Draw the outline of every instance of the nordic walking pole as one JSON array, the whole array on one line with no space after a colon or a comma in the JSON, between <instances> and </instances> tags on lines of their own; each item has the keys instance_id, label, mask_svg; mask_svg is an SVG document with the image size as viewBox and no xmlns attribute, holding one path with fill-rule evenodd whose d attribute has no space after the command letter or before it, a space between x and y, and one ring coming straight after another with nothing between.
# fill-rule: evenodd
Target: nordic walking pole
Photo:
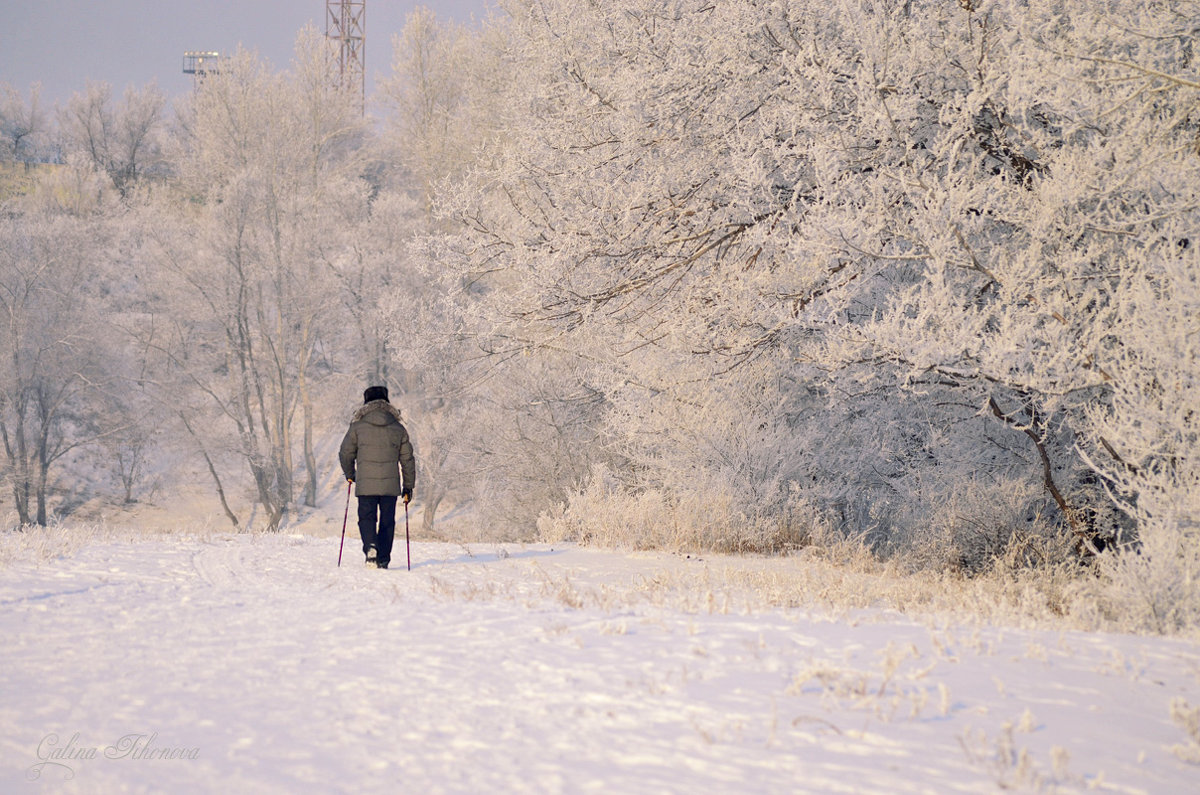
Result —
<instances>
[{"instance_id":1,"label":"nordic walking pole","mask_svg":"<svg viewBox=\"0 0 1200 795\"><path fill-rule=\"evenodd\" d=\"M406 535L406 551L408 571L411 571L411 553L409 535L408 500L405 500L404 505L405 505Z\"/></svg>"},{"instance_id":2,"label":"nordic walking pole","mask_svg":"<svg viewBox=\"0 0 1200 795\"><path fill-rule=\"evenodd\" d=\"M340 567L342 556L342 552L344 545L345 531L348 518L348 509L350 498L350 492L353 482L348 480L346 506L344 517L343 528L339 548L338 567Z\"/></svg>"}]
</instances>

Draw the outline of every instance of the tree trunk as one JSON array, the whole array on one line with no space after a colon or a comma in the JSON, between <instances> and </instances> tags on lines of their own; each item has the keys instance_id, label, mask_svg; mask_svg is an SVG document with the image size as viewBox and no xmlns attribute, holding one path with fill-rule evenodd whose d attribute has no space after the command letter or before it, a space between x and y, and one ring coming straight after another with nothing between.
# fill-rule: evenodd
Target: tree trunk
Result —
<instances>
[{"instance_id":1,"label":"tree trunk","mask_svg":"<svg viewBox=\"0 0 1200 795\"><path fill-rule=\"evenodd\" d=\"M14 502L18 515L18 522L21 527L25 527L31 524L30 509L30 485L28 481L20 478L16 478L13 485Z\"/></svg>"},{"instance_id":2,"label":"tree trunk","mask_svg":"<svg viewBox=\"0 0 1200 795\"><path fill-rule=\"evenodd\" d=\"M221 480L211 459L196 433L193 429L184 412L178 413L188 433L195 439L212 478L221 504L225 514L231 521L235 528L240 526L238 518L231 509L228 503Z\"/></svg>"},{"instance_id":3,"label":"tree trunk","mask_svg":"<svg viewBox=\"0 0 1200 795\"><path fill-rule=\"evenodd\" d=\"M993 397L989 397L989 408L994 415L1010 426L1025 433L1033 442L1041 460L1043 473L1043 483L1047 491L1051 495L1067 522L1076 540L1078 551L1099 554L1080 522L1079 514L1067 501L1054 480L1051 460L1043 439L1036 429L1038 412L1032 408L1027 409L1030 416L1030 423L1024 424L1015 422L1010 415L1003 413Z\"/></svg>"},{"instance_id":4,"label":"tree trunk","mask_svg":"<svg viewBox=\"0 0 1200 795\"><path fill-rule=\"evenodd\" d=\"M303 455L306 474L303 499L305 507L315 507L317 496L317 464L314 452L313 429L313 406L305 372L303 367L299 370L298 385L303 414Z\"/></svg>"},{"instance_id":5,"label":"tree trunk","mask_svg":"<svg viewBox=\"0 0 1200 795\"><path fill-rule=\"evenodd\" d=\"M37 510L36 525L44 527L48 524L47 497L47 491L45 477L39 478L39 480L36 491L36 498Z\"/></svg>"},{"instance_id":6,"label":"tree trunk","mask_svg":"<svg viewBox=\"0 0 1200 795\"><path fill-rule=\"evenodd\" d=\"M436 511L445 495L443 489L437 489L430 497L425 500L423 511L423 531L428 534L432 534L433 530Z\"/></svg>"},{"instance_id":7,"label":"tree trunk","mask_svg":"<svg viewBox=\"0 0 1200 795\"><path fill-rule=\"evenodd\" d=\"M8 425L0 421L0 435L2 435L11 473L14 506L18 514L18 521L20 528L30 525L30 481L28 475L28 462L24 455L23 418L19 414L18 419L22 420L18 425L17 433L10 436ZM15 449L11 441L15 435L17 443Z\"/></svg>"},{"instance_id":8,"label":"tree trunk","mask_svg":"<svg viewBox=\"0 0 1200 795\"><path fill-rule=\"evenodd\" d=\"M206 451L202 450L202 454L210 473L214 480L216 490L225 515L229 518L235 528L239 527L239 521L237 517L232 511L229 505L219 476L209 456Z\"/></svg>"}]
</instances>

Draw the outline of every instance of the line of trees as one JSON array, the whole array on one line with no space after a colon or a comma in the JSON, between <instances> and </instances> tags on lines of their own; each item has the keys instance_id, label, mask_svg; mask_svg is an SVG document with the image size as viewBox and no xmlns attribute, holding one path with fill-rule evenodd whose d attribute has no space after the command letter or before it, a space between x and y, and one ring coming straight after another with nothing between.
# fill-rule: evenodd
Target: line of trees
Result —
<instances>
[{"instance_id":1,"label":"line of trees","mask_svg":"<svg viewBox=\"0 0 1200 795\"><path fill-rule=\"evenodd\" d=\"M389 242L412 237L416 212L394 212L400 190L369 180L377 146L356 103L328 80L323 37L308 28L297 39L295 58L287 72L276 72L253 54L241 51L168 114L165 98L154 85L130 90L116 103L107 84L90 84L58 111L58 127L18 123L40 115L35 89L28 107L12 100L4 107L6 140L10 127L36 128L7 150L11 162L35 163L33 136L61 162L37 169L32 183L6 200L3 210L4 385L0 416L6 453L4 473L18 524L46 524L55 492L60 516L97 489L93 459L109 460L124 500L133 500L136 483L154 459L185 450L199 462L231 524L278 529L295 508L316 506L330 463L321 443L328 427L366 381L388 381L390 355L372 307L404 267L403 245L369 258L371 224L394 223Z\"/></svg>"},{"instance_id":2,"label":"line of trees","mask_svg":"<svg viewBox=\"0 0 1200 795\"><path fill-rule=\"evenodd\" d=\"M322 443L364 380L387 382L413 417L429 525L443 503L473 503L480 531L499 538L567 537L631 544L776 551L846 535L920 565L978 572L1000 557L1029 564L1098 558L1112 602L1096 606L1166 630L1200 618L1200 434L1196 415L1200 309L1200 137L1197 2L1067 1L1049 6L1013 0L723 0L504 0L501 14L470 30L419 9L393 42L395 57L373 125L327 83L318 34L302 32L292 67L281 74L244 52L169 113L153 86L112 101L108 87L90 86L57 115L62 164L4 206L5 388L2 400L6 469L21 522L43 521L54 470L84 444L188 446L203 463L230 521L245 525L245 492L268 528L319 499L332 462ZM35 91L27 104L6 86L0 110L5 160L27 162L49 131ZM90 352L62 326L104 344Z\"/></svg>"}]
</instances>

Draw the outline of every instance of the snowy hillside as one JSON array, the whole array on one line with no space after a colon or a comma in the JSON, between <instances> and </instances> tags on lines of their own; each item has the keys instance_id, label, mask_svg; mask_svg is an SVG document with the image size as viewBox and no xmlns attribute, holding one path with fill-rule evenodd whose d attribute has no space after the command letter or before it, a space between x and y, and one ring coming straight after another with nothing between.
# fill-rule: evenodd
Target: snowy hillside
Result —
<instances>
[{"instance_id":1,"label":"snowy hillside","mask_svg":"<svg viewBox=\"0 0 1200 795\"><path fill-rule=\"evenodd\" d=\"M804 578L803 564L789 560L607 553L568 546L468 546L415 543L412 571L364 569L349 533L343 567L336 568L337 535L144 536L50 530L3 536L0 552L0 627L6 643L0 674L0 790L7 792L512 792L699 793L1084 791L1194 793L1200 778L1200 646L1181 640L964 624L948 618L918 621L877 610L827 615L802 607L786 607L747 572Z\"/></svg>"}]
</instances>

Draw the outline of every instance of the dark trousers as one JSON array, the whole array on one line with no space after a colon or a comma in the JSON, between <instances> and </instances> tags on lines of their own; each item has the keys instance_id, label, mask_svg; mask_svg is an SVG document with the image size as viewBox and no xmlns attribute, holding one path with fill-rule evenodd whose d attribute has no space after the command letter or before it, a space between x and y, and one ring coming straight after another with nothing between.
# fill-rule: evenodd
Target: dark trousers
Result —
<instances>
[{"instance_id":1,"label":"dark trousers","mask_svg":"<svg viewBox=\"0 0 1200 795\"><path fill-rule=\"evenodd\" d=\"M364 554L371 545L377 548L377 560L381 563L389 563L393 544L395 527L395 511L398 497L392 495L359 495L358 500L358 523Z\"/></svg>"}]
</instances>

